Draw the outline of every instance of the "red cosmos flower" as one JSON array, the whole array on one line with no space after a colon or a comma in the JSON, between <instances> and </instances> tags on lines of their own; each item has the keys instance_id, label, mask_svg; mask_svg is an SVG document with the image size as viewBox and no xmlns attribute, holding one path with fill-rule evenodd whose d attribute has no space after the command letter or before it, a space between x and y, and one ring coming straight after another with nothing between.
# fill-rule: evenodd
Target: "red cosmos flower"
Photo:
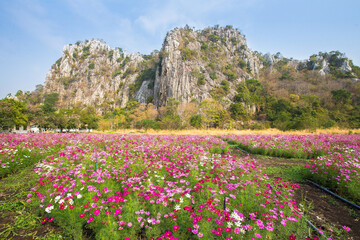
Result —
<instances>
[{"instance_id":1,"label":"red cosmos flower","mask_svg":"<svg viewBox=\"0 0 360 240\"><path fill-rule=\"evenodd\" d=\"M174 231L177 231L179 228L179 226L177 225L174 226Z\"/></svg>"},{"instance_id":2,"label":"red cosmos flower","mask_svg":"<svg viewBox=\"0 0 360 240\"><path fill-rule=\"evenodd\" d=\"M73 209L75 206L74 205L70 205L69 208L69 209Z\"/></svg>"},{"instance_id":3,"label":"red cosmos flower","mask_svg":"<svg viewBox=\"0 0 360 240\"><path fill-rule=\"evenodd\" d=\"M190 232L192 231L191 227L187 227L187 231L191 231Z\"/></svg>"},{"instance_id":4,"label":"red cosmos flower","mask_svg":"<svg viewBox=\"0 0 360 240\"><path fill-rule=\"evenodd\" d=\"M289 237L290 240L296 240L296 236L293 234L292 233Z\"/></svg>"},{"instance_id":5,"label":"red cosmos flower","mask_svg":"<svg viewBox=\"0 0 360 240\"><path fill-rule=\"evenodd\" d=\"M48 218L46 218L42 220L42 224L46 223L47 219Z\"/></svg>"},{"instance_id":6,"label":"red cosmos flower","mask_svg":"<svg viewBox=\"0 0 360 240\"><path fill-rule=\"evenodd\" d=\"M85 214L83 213L78 216L81 218L85 217Z\"/></svg>"}]
</instances>

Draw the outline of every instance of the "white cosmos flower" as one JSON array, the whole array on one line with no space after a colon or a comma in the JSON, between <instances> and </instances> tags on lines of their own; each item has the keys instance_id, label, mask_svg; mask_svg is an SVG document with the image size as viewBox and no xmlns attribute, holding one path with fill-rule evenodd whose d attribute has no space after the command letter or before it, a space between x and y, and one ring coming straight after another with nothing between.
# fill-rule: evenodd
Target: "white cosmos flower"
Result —
<instances>
[{"instance_id":1,"label":"white cosmos flower","mask_svg":"<svg viewBox=\"0 0 360 240\"><path fill-rule=\"evenodd\" d=\"M51 213L51 211L54 207L53 204L52 206L45 208L45 210L47 213Z\"/></svg>"},{"instance_id":2,"label":"white cosmos flower","mask_svg":"<svg viewBox=\"0 0 360 240\"><path fill-rule=\"evenodd\" d=\"M83 195L79 194L77 196L78 199L82 198L82 196Z\"/></svg>"},{"instance_id":3,"label":"white cosmos flower","mask_svg":"<svg viewBox=\"0 0 360 240\"><path fill-rule=\"evenodd\" d=\"M61 197L60 196L56 196L54 200L56 204L58 201L59 201Z\"/></svg>"},{"instance_id":4,"label":"white cosmos flower","mask_svg":"<svg viewBox=\"0 0 360 240\"><path fill-rule=\"evenodd\" d=\"M180 205L176 205L175 208L175 210L179 211L181 209Z\"/></svg>"}]
</instances>

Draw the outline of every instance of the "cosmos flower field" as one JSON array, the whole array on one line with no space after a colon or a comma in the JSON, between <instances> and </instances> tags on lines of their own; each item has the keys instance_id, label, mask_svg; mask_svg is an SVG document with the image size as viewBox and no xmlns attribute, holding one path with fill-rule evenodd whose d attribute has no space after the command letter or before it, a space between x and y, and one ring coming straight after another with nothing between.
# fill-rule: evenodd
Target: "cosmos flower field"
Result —
<instances>
[{"instance_id":1,"label":"cosmos flower field","mask_svg":"<svg viewBox=\"0 0 360 240\"><path fill-rule=\"evenodd\" d=\"M328 135L324 134L322 135L233 135L223 136L223 138L239 144L243 148L252 153L256 153L266 155L284 157L305 158L309 158L307 167L311 173L310 178L314 181L337 192L337 193L360 204L360 135Z\"/></svg>"},{"instance_id":2,"label":"cosmos flower field","mask_svg":"<svg viewBox=\"0 0 360 240\"><path fill-rule=\"evenodd\" d=\"M66 230L75 239L82 239L85 233L90 233L97 239L269 239L306 239L309 232L300 205L294 199L294 193L298 185L278 179L270 179L263 171L262 167L252 158L232 154L225 139L231 139L247 146L272 147L268 139L259 137L250 140L243 136L185 136L163 135L39 134L0 134L0 156L1 160L0 177L4 177L26 167L33 167L38 179L27 199L35 203L43 220L43 224L55 224ZM278 145L272 148L286 151L301 150L308 152L317 147L328 154L312 159L307 166L318 182L331 179L333 184L359 187L359 137L355 136L351 139L340 136L335 136L336 144L325 145L323 141L304 137L300 140L284 138L278 138L273 142ZM286 145L293 140L293 145Z\"/></svg>"}]
</instances>

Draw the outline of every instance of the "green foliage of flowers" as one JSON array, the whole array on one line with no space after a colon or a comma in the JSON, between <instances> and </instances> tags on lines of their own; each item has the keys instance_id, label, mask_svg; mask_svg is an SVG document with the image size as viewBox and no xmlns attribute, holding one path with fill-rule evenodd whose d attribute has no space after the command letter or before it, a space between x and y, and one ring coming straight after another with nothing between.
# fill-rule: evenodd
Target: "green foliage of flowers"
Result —
<instances>
[{"instance_id":1,"label":"green foliage of flowers","mask_svg":"<svg viewBox=\"0 0 360 240\"><path fill-rule=\"evenodd\" d=\"M360 204L360 195L358 190L360 187L360 176L359 172L360 168L359 160L360 146L360 139L359 135L271 135L253 135L241 136L229 135L222 138L229 140L229 143L233 144L250 153L279 157L310 159L306 166L308 178L334 191L340 195Z\"/></svg>"},{"instance_id":2,"label":"green foliage of flowers","mask_svg":"<svg viewBox=\"0 0 360 240\"><path fill-rule=\"evenodd\" d=\"M308 229L293 197L297 185L277 179L271 186L270 180L253 159L236 157L230 153L226 143L216 137L202 136L101 135L75 134L46 134L47 144L53 143L54 148L42 146L46 149L51 149L43 159L36 164L35 171L37 178L28 201L38 208L43 217L42 224L52 223L62 227L64 231L75 239L83 239L84 228L90 230L96 239L130 239L168 237L172 239L223 239L227 237L248 239L253 237L285 239L292 234L302 238L306 238ZM33 135L24 135L24 139L31 136L29 150L41 142Z\"/></svg>"}]
</instances>

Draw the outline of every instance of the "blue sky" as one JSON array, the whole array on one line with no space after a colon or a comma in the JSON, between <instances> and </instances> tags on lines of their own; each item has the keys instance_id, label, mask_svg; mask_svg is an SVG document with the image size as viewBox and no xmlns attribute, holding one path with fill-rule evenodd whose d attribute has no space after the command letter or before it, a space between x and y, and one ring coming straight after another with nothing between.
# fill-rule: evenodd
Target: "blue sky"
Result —
<instances>
[{"instance_id":1,"label":"blue sky","mask_svg":"<svg viewBox=\"0 0 360 240\"><path fill-rule=\"evenodd\" d=\"M156 49L160 49L165 36L168 31L176 27L182 27L186 24L197 29L217 25L231 25L239 29L246 37L250 48L264 53L273 53L280 52L286 57L303 60L307 58L314 53L336 50L344 52L356 65L360 65L360 1L356 0L237 0L131 0L0 0L0 98L5 97L9 92L15 94L17 90L30 91L34 90L37 84L44 84L46 75L54 62L61 57L63 46L67 44L88 39L102 39L109 44L112 48L121 47L129 52L138 52L147 54Z\"/></svg>"}]
</instances>

